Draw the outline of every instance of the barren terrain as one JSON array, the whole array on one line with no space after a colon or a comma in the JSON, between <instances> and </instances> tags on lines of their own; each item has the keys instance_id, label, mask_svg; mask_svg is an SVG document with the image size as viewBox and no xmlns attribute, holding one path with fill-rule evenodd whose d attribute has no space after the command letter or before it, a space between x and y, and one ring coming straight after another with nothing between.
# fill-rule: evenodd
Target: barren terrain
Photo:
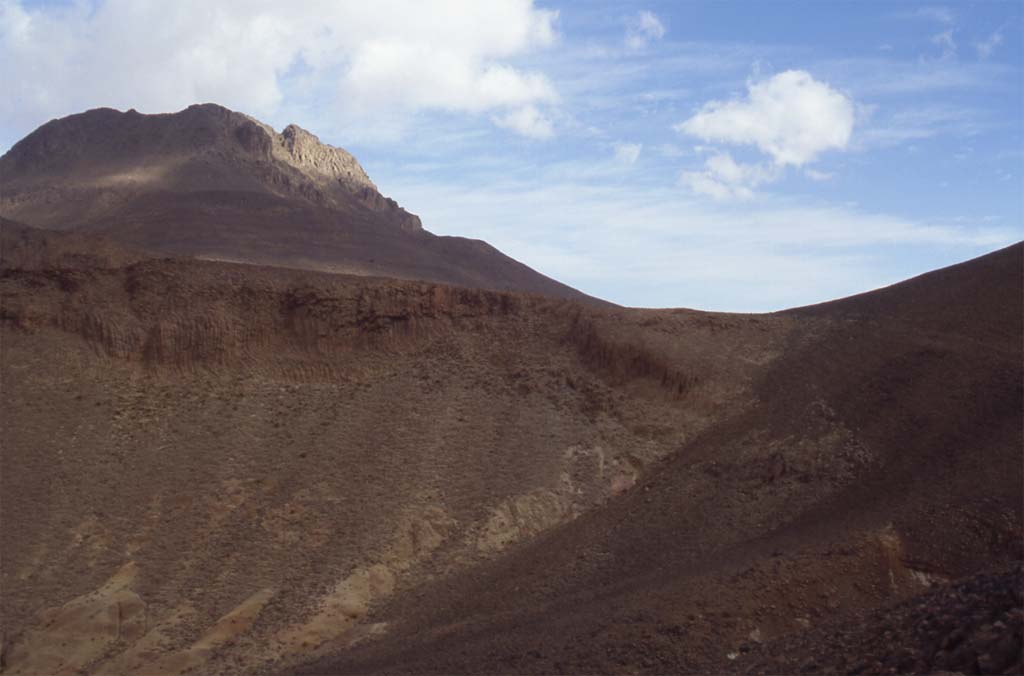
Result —
<instances>
[{"instance_id":1,"label":"barren terrain","mask_svg":"<svg viewBox=\"0 0 1024 676\"><path fill-rule=\"evenodd\" d=\"M681 673L908 672L1016 673L1020 672L1024 393L1022 374L1024 244L880 290L830 303L765 315L618 308L521 271L505 292L496 251L475 259L423 232L386 221L397 205L355 215L348 183L318 184L320 167L356 172L343 154L289 153L287 136L214 112L267 142L267 166L301 174L321 193L226 189L216 198L169 182L167 210L154 192L76 227L44 231L14 220L0 219L0 620L0 670L13 674ZM400 274L379 276L256 264L255 250L276 256L288 248L289 211L324 214L324 236L352 242L365 225L368 251L387 250ZM40 218L45 171L66 172L39 164L21 143L0 161L2 179L24 196L16 214L5 190L4 215ZM223 245L234 262L196 258L192 244L229 221L220 198L236 201L238 219ZM108 111L95 118L113 125L126 114ZM441 268L437 250L457 252ZM240 237L255 228L258 246Z\"/></svg>"},{"instance_id":2,"label":"barren terrain","mask_svg":"<svg viewBox=\"0 0 1024 676\"><path fill-rule=\"evenodd\" d=\"M3 274L3 466L5 663L13 674L65 669L236 672L283 669L325 654L312 671L698 671L745 665L742 644L800 632L825 618L863 611L1020 556L1020 290L1020 246L863 298L764 317L601 308L541 297L200 261L146 260L123 267L6 269ZM995 290L980 308L970 286Z\"/></svg>"}]
</instances>

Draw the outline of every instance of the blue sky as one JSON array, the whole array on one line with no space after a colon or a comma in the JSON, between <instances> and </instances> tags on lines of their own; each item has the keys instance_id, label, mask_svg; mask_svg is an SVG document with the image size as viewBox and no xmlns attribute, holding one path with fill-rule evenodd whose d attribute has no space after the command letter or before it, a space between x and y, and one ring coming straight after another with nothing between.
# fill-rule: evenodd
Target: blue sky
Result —
<instances>
[{"instance_id":1,"label":"blue sky","mask_svg":"<svg viewBox=\"0 0 1024 676\"><path fill-rule=\"evenodd\" d=\"M47 119L102 105L165 113L198 101L214 101L282 127L293 121L354 153L380 188L413 212L435 233L481 238L540 271L594 295L633 306L678 306L734 311L768 311L849 295L978 255L1024 238L1024 67L1022 63L1022 3L650 2L530 2L523 0L346 3L180 2L31 3L0 0L0 77L12 91L0 108L0 146L6 147Z\"/></svg>"}]
</instances>

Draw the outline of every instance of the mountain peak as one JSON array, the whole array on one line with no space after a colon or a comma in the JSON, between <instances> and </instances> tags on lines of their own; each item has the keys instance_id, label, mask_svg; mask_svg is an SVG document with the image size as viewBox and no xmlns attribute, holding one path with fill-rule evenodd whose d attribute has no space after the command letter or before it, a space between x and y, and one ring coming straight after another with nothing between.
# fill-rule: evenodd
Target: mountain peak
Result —
<instances>
[{"instance_id":1,"label":"mountain peak","mask_svg":"<svg viewBox=\"0 0 1024 676\"><path fill-rule=\"evenodd\" d=\"M60 186L61 190L130 192L149 191L194 192L220 190L268 193L332 208L345 208L355 202L376 212L387 212L404 230L421 230L419 218L401 209L394 201L382 196L354 156L344 149L324 143L317 136L292 123L281 132L254 118L213 103L202 103L170 114L142 114L132 109L124 112L101 107L48 122L13 146L0 160L0 181L6 194L0 200L0 211L44 227L59 227L58 223L26 216L25 210L36 212L28 193L38 193L41 187ZM65 219L69 215L59 208L53 218Z\"/></svg>"},{"instance_id":2,"label":"mountain peak","mask_svg":"<svg viewBox=\"0 0 1024 676\"><path fill-rule=\"evenodd\" d=\"M423 229L419 217L406 211L396 201L381 194L352 153L321 141L316 135L293 123L279 131L254 118L213 103L202 103L174 113L152 114L101 108L50 121L21 140L0 158L0 218L37 228L98 234L133 251L164 256L185 256L362 275L422 280L498 290L516 290L567 298L589 299L584 294L542 275L479 241L437 236Z\"/></svg>"}]
</instances>

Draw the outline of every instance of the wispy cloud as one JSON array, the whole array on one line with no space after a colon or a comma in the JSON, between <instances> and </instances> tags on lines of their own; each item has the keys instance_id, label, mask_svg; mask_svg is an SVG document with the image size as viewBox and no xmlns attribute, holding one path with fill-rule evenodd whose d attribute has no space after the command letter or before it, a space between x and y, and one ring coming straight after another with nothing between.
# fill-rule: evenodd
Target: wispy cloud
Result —
<instances>
[{"instance_id":1,"label":"wispy cloud","mask_svg":"<svg viewBox=\"0 0 1024 676\"><path fill-rule=\"evenodd\" d=\"M987 39L975 43L975 48L980 59L988 59L992 54L994 50L1004 42L1004 38L1002 29L994 31Z\"/></svg>"},{"instance_id":2,"label":"wispy cloud","mask_svg":"<svg viewBox=\"0 0 1024 676\"><path fill-rule=\"evenodd\" d=\"M642 144L636 143L619 143L614 146L615 159L622 164L629 165L636 163L642 151Z\"/></svg>"},{"instance_id":3,"label":"wispy cloud","mask_svg":"<svg viewBox=\"0 0 1024 676\"><path fill-rule=\"evenodd\" d=\"M936 6L924 6L908 11L901 11L894 14L897 18L914 19L922 19L948 25L954 24L956 18L954 13L949 7L934 5Z\"/></svg>"},{"instance_id":4,"label":"wispy cloud","mask_svg":"<svg viewBox=\"0 0 1024 676\"><path fill-rule=\"evenodd\" d=\"M954 60L901 60L894 58L876 56L847 59L824 60L816 64L817 68L843 83L859 100L880 97L929 94L935 95L946 94L954 90L977 91L1002 89L1012 83L1018 72L1010 66L993 62L966 62Z\"/></svg>"},{"instance_id":5,"label":"wispy cloud","mask_svg":"<svg viewBox=\"0 0 1024 676\"><path fill-rule=\"evenodd\" d=\"M674 143L664 143L657 146L655 150L662 156L668 158L677 158L686 156L687 152Z\"/></svg>"},{"instance_id":6,"label":"wispy cloud","mask_svg":"<svg viewBox=\"0 0 1024 676\"><path fill-rule=\"evenodd\" d=\"M873 114L854 137L855 146L861 150L876 147L890 147L908 142L940 136L951 136L960 137L973 136L988 128L990 122L984 111L973 107L929 103L891 108L884 114Z\"/></svg>"},{"instance_id":7,"label":"wispy cloud","mask_svg":"<svg viewBox=\"0 0 1024 676\"><path fill-rule=\"evenodd\" d=\"M742 311L774 310L863 291L926 271L907 262L906 251L931 251L945 264L1018 240L1020 233L1008 228L922 221L840 205L798 203L782 198L759 198L756 210L730 202L697 201L670 187L645 187L551 179L547 176L533 181L489 180L469 187L461 183L403 179L394 185L410 208L423 216L426 227L438 233L483 237L514 257L583 290L623 304L655 306L683 306ZM529 218L524 218L523 204L529 204ZM805 280L816 280L812 289Z\"/></svg>"},{"instance_id":8,"label":"wispy cloud","mask_svg":"<svg viewBox=\"0 0 1024 676\"><path fill-rule=\"evenodd\" d=\"M943 6L924 6L908 11L897 12L893 16L904 19L917 19L939 24L945 29L932 35L930 41L941 50L940 59L945 60L954 59L957 53L957 45L953 35L956 29L956 16L950 8Z\"/></svg>"},{"instance_id":9,"label":"wispy cloud","mask_svg":"<svg viewBox=\"0 0 1024 676\"><path fill-rule=\"evenodd\" d=\"M640 50L647 46L649 42L663 38L666 32L666 28L660 18L650 11L640 11L634 18L628 19L625 40L626 47L631 50Z\"/></svg>"},{"instance_id":10,"label":"wispy cloud","mask_svg":"<svg viewBox=\"0 0 1024 676\"><path fill-rule=\"evenodd\" d=\"M496 125L524 136L536 139L550 139L554 134L554 129L551 121L534 106L528 105L516 109L502 115L497 115L492 118Z\"/></svg>"},{"instance_id":11,"label":"wispy cloud","mask_svg":"<svg viewBox=\"0 0 1024 676\"><path fill-rule=\"evenodd\" d=\"M941 58L946 60L954 58L957 52L957 45L953 37L953 29L951 28L931 36L931 42L936 45L941 49Z\"/></svg>"},{"instance_id":12,"label":"wispy cloud","mask_svg":"<svg viewBox=\"0 0 1024 676\"><path fill-rule=\"evenodd\" d=\"M737 163L729 153L718 152L707 159L701 171L684 171L680 176L680 184L688 188L696 194L705 195L717 200L748 200L754 197L754 189L760 185L776 180L781 172L781 166L764 163Z\"/></svg>"}]
</instances>

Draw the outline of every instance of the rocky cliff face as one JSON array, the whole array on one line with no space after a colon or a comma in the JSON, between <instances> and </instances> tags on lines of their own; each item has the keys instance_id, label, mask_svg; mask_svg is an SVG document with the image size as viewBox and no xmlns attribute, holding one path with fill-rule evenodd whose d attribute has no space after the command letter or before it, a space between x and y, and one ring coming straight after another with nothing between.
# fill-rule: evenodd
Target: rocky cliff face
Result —
<instances>
[{"instance_id":1,"label":"rocky cliff face","mask_svg":"<svg viewBox=\"0 0 1024 676\"><path fill-rule=\"evenodd\" d=\"M314 177L319 177L326 182L336 181L341 184L357 189L368 188L377 189L356 159L347 151L320 142L319 138L295 124L291 124L285 128L280 135L274 134L274 154L295 167Z\"/></svg>"}]
</instances>

